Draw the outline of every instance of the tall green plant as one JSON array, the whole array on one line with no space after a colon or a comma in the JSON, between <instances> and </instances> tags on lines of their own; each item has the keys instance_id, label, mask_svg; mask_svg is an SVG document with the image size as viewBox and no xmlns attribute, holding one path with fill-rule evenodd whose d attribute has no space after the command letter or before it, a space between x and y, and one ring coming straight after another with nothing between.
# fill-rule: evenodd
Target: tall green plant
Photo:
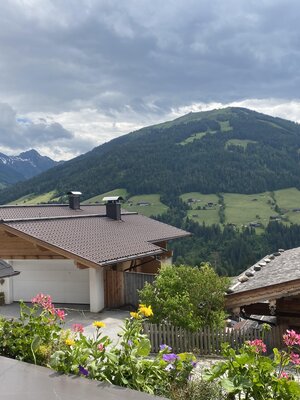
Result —
<instances>
[{"instance_id":1,"label":"tall green plant","mask_svg":"<svg viewBox=\"0 0 300 400\"><path fill-rule=\"evenodd\" d=\"M61 330L60 326L63 322L65 317L64 311L54 307L50 296L42 294L38 294L32 301L32 306L27 306L24 302L20 301L20 318L17 320L11 320L1 319L0 324L0 354L6 356L33 363L42 365L46 365L49 359L51 352L55 349Z\"/></svg>"},{"instance_id":2,"label":"tall green plant","mask_svg":"<svg viewBox=\"0 0 300 400\"><path fill-rule=\"evenodd\" d=\"M266 352L266 346L263 341L259 339L245 343L243 347L237 352L226 343L223 348L223 354L225 360L213 366L211 370L207 371L206 378L209 381L217 381L227 394L227 399L266 400L299 400L300 396L300 387L299 383L295 381L291 371L291 365L296 371L299 367L300 361L299 354L294 353L294 347L300 345L300 336L293 331L288 331L283 337L286 346L286 350L280 352L277 348L273 349L274 356L272 359L262 354Z\"/></svg>"},{"instance_id":3,"label":"tall green plant","mask_svg":"<svg viewBox=\"0 0 300 400\"><path fill-rule=\"evenodd\" d=\"M145 287L139 292L141 301L152 305L154 315L150 320L155 323L169 323L191 330L195 330L203 326L219 327L223 325L225 316L224 309L224 295L225 291L228 286L228 279L217 275L213 268L206 264L200 267L180 266L163 266L153 284L146 283Z\"/></svg>"}]
</instances>

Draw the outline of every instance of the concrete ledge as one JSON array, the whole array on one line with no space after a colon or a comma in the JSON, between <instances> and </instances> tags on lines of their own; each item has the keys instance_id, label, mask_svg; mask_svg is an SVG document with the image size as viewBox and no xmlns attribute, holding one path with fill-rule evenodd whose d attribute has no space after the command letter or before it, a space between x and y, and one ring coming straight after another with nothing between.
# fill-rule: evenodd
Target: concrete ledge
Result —
<instances>
[{"instance_id":1,"label":"concrete ledge","mask_svg":"<svg viewBox=\"0 0 300 400\"><path fill-rule=\"evenodd\" d=\"M45 400L80 400L84 399L95 400L103 399L108 400L153 400L158 399L162 400L163 398L132 390L75 376L70 376L57 373L50 369L3 357L0 357L0 399L11 400L17 399L28 400L38 399Z\"/></svg>"}]
</instances>

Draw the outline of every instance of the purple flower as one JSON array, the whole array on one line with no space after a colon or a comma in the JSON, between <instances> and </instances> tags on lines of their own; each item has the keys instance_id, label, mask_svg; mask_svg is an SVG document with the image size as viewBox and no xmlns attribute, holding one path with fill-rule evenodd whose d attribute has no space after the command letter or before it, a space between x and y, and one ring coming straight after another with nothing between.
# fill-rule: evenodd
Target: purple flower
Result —
<instances>
[{"instance_id":1,"label":"purple flower","mask_svg":"<svg viewBox=\"0 0 300 400\"><path fill-rule=\"evenodd\" d=\"M133 344L132 340L128 340L127 344L131 347Z\"/></svg>"},{"instance_id":2,"label":"purple flower","mask_svg":"<svg viewBox=\"0 0 300 400\"><path fill-rule=\"evenodd\" d=\"M191 364L194 369L197 365L197 362L193 361L192 360Z\"/></svg>"},{"instance_id":3,"label":"purple flower","mask_svg":"<svg viewBox=\"0 0 300 400\"><path fill-rule=\"evenodd\" d=\"M169 362L174 362L177 358L178 360L178 356L176 354L172 353L168 354L163 354L163 356L162 357L164 361Z\"/></svg>"},{"instance_id":4,"label":"purple flower","mask_svg":"<svg viewBox=\"0 0 300 400\"><path fill-rule=\"evenodd\" d=\"M85 376L88 376L89 373L88 370L83 367L84 366L79 365L79 373Z\"/></svg>"},{"instance_id":5,"label":"purple flower","mask_svg":"<svg viewBox=\"0 0 300 400\"><path fill-rule=\"evenodd\" d=\"M160 351L162 351L166 349L169 351L172 351L172 348L169 346L165 344L161 344L160 347Z\"/></svg>"}]
</instances>

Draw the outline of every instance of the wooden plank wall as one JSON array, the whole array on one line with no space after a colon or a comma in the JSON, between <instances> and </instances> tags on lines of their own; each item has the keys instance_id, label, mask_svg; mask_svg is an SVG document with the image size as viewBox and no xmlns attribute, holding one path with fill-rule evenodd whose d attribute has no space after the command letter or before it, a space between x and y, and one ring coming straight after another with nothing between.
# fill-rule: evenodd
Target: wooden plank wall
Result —
<instances>
[{"instance_id":1,"label":"wooden plank wall","mask_svg":"<svg viewBox=\"0 0 300 400\"><path fill-rule=\"evenodd\" d=\"M155 274L139 273L129 272L125 272L124 275L125 296L124 300L126 305L130 305L134 307L137 307L139 302L138 290L142 289L144 286L146 282L152 283L155 278Z\"/></svg>"},{"instance_id":2,"label":"wooden plank wall","mask_svg":"<svg viewBox=\"0 0 300 400\"><path fill-rule=\"evenodd\" d=\"M104 272L105 286L105 308L117 308L124 305L124 273L121 271L115 271L107 270Z\"/></svg>"}]
</instances>

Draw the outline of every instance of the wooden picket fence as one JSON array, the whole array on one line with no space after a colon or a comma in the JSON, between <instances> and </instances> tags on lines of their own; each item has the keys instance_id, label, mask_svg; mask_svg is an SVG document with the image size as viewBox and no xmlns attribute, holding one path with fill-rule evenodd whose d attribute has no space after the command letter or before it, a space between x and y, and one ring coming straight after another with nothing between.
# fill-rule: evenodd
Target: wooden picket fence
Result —
<instances>
[{"instance_id":1,"label":"wooden picket fence","mask_svg":"<svg viewBox=\"0 0 300 400\"><path fill-rule=\"evenodd\" d=\"M261 330L254 329L240 330L235 330L231 328L218 329L213 329L206 327L195 332L187 331L181 328L169 325L144 323L144 331L148 336L151 342L152 347L151 352L158 353L160 344L166 344L172 347L174 352L193 352L199 355L221 355L221 347L222 343L229 343L232 348L237 349L241 347L245 341L251 341L257 339L263 339L267 346L267 352L271 354L273 347L282 348L282 338L285 328L281 326L272 327L270 331L264 333L264 338Z\"/></svg>"}]
</instances>

